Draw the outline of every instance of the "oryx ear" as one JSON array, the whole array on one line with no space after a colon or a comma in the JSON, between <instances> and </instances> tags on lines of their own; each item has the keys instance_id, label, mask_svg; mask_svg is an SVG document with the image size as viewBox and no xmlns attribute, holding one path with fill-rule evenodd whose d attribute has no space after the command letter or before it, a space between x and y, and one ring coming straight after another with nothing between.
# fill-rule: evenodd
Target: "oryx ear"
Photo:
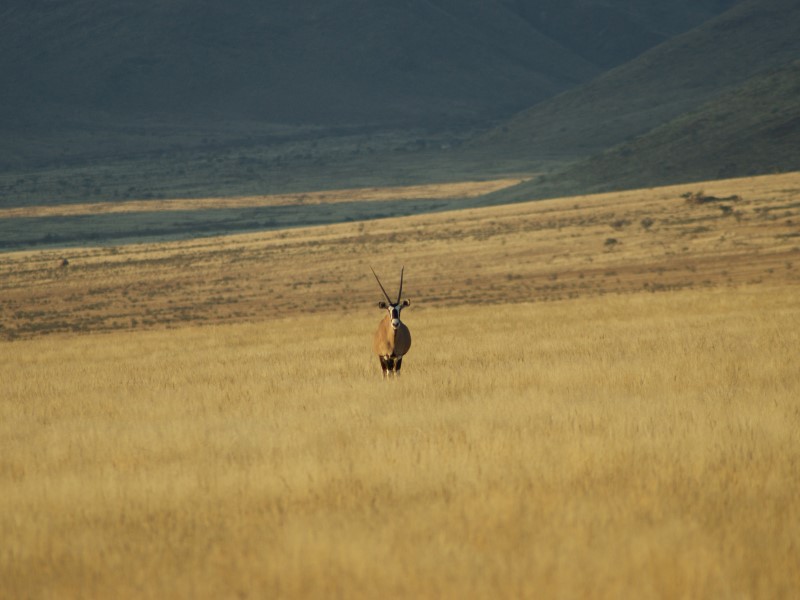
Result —
<instances>
[{"instance_id":1,"label":"oryx ear","mask_svg":"<svg viewBox=\"0 0 800 600\"><path fill-rule=\"evenodd\" d=\"M410 300L406 299L404 299L402 305L403 307L407 307L411 305Z\"/></svg>"},{"instance_id":2,"label":"oryx ear","mask_svg":"<svg viewBox=\"0 0 800 600\"><path fill-rule=\"evenodd\" d=\"M381 301L378 303L378 307L382 309L387 309L388 306L386 302L382 301Z\"/></svg>"}]
</instances>

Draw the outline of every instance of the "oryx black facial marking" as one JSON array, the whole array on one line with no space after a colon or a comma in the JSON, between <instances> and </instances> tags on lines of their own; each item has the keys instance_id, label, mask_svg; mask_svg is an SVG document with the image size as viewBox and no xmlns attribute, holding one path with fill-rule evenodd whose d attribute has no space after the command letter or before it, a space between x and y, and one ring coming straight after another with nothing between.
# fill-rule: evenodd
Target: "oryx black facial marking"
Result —
<instances>
[{"instance_id":1,"label":"oryx black facial marking","mask_svg":"<svg viewBox=\"0 0 800 600\"><path fill-rule=\"evenodd\" d=\"M385 302L379 302L378 307L387 310L392 328L396 330L401 324L400 317L400 313L403 308L410 305L410 301L406 300L402 302L394 304L389 304Z\"/></svg>"}]
</instances>

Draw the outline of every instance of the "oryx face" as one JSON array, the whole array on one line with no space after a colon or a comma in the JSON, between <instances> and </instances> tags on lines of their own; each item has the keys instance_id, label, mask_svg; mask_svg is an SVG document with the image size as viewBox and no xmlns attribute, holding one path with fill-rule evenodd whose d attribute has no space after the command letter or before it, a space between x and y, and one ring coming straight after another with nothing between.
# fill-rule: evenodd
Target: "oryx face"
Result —
<instances>
[{"instance_id":1,"label":"oryx face","mask_svg":"<svg viewBox=\"0 0 800 600\"><path fill-rule=\"evenodd\" d=\"M388 312L392 328L395 330L400 326L400 313L403 308L410 305L410 301L406 299L398 303L389 303L381 301L377 304L379 308L387 310Z\"/></svg>"},{"instance_id":2,"label":"oryx face","mask_svg":"<svg viewBox=\"0 0 800 600\"><path fill-rule=\"evenodd\" d=\"M373 273L386 299L386 302L382 301L378 303L378 307L388 311L390 321L393 329L397 330L401 323L400 318L400 313L403 308L410 305L410 301L401 299L402 295L403 281L403 273L404 269L401 269L400 285L398 295L396 301L392 301L374 271Z\"/></svg>"}]
</instances>

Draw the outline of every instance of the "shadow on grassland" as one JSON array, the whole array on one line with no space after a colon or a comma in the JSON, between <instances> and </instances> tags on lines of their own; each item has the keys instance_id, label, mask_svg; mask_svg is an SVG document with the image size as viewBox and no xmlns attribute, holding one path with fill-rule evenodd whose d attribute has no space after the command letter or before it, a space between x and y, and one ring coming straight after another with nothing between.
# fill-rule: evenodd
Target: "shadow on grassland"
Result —
<instances>
[{"instance_id":1,"label":"shadow on grassland","mask_svg":"<svg viewBox=\"0 0 800 600\"><path fill-rule=\"evenodd\" d=\"M420 199L416 200L345 202L304 206L280 206L219 209L144 212L86 215L11 218L0 220L0 252L43 247L57 247L87 245L127 244L258 231L325 225L355 221L362 221L435 212L456 208L459 204L457 199L437 200Z\"/></svg>"}]
</instances>

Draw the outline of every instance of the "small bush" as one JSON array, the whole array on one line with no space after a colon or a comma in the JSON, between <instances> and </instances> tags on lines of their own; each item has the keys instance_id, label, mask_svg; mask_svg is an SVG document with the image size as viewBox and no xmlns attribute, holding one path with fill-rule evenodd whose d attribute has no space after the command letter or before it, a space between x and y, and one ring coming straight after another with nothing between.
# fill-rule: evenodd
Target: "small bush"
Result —
<instances>
[{"instance_id":1,"label":"small bush","mask_svg":"<svg viewBox=\"0 0 800 600\"><path fill-rule=\"evenodd\" d=\"M709 203L726 201L737 202L741 200L741 196L735 195L724 197L717 197L705 194L703 190L695 192L688 192L681 195L681 197L685 199L688 204L696 205L700 205Z\"/></svg>"}]
</instances>

